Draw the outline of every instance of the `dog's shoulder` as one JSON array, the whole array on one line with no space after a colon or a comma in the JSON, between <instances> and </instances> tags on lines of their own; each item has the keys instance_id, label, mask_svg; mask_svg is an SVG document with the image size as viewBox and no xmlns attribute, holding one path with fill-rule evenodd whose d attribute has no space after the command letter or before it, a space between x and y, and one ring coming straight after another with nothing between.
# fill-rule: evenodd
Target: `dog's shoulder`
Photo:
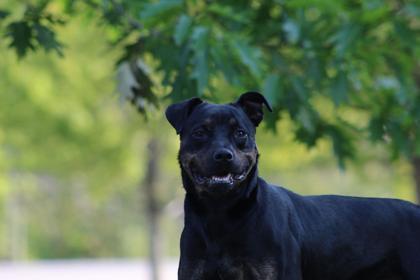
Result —
<instances>
[{"instance_id":1,"label":"dog's shoulder","mask_svg":"<svg viewBox=\"0 0 420 280\"><path fill-rule=\"evenodd\" d=\"M260 188L261 196L264 202L271 203L275 206L280 207L294 207L295 204L304 203L305 199L305 196L300 195L282 186L272 184L268 183L260 177L258 179L258 187Z\"/></svg>"},{"instance_id":2,"label":"dog's shoulder","mask_svg":"<svg viewBox=\"0 0 420 280\"><path fill-rule=\"evenodd\" d=\"M297 195L298 197L298 195L287 189L281 186L276 185L268 183L262 178L258 176L258 187L261 194L261 199L268 203L274 203L278 206L280 202L283 202L283 205L287 205L292 202L291 198Z\"/></svg>"}]
</instances>

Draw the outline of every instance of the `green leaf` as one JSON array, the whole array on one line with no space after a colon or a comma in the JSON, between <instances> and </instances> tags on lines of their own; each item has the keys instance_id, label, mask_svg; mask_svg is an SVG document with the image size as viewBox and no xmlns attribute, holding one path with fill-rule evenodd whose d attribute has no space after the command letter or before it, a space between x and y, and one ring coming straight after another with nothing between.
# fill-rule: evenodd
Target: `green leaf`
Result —
<instances>
[{"instance_id":1,"label":"green leaf","mask_svg":"<svg viewBox=\"0 0 420 280\"><path fill-rule=\"evenodd\" d=\"M406 133L399 122L396 120L391 120L387 125L387 131L392 140L391 144L392 150L392 157L396 159L397 158L402 155L409 157L411 156L412 151L410 150L411 146L410 139L408 138Z\"/></svg>"},{"instance_id":2,"label":"green leaf","mask_svg":"<svg viewBox=\"0 0 420 280\"><path fill-rule=\"evenodd\" d=\"M408 98L409 94L409 90L407 90L407 86L405 83L401 83L399 88L395 92L395 96L398 103L398 104L403 105L407 103Z\"/></svg>"},{"instance_id":3,"label":"green leaf","mask_svg":"<svg viewBox=\"0 0 420 280\"><path fill-rule=\"evenodd\" d=\"M140 20L145 21L153 18L156 20L162 20L161 16L170 12L177 8L181 7L181 6L183 2L182 0L162 0L154 3L150 3L145 5L140 13Z\"/></svg>"},{"instance_id":4,"label":"green leaf","mask_svg":"<svg viewBox=\"0 0 420 280\"><path fill-rule=\"evenodd\" d=\"M218 16L223 17L229 20L235 21L239 23L247 23L247 21L246 14L242 13L239 13L231 7L235 5L232 5L232 6L224 4L217 3L213 3L209 5L207 9L208 11L213 13Z\"/></svg>"},{"instance_id":5,"label":"green leaf","mask_svg":"<svg viewBox=\"0 0 420 280\"><path fill-rule=\"evenodd\" d=\"M292 86L295 92L298 96L301 101L306 102L309 96L309 93L306 87L302 78L297 76L291 78L292 80Z\"/></svg>"},{"instance_id":6,"label":"green leaf","mask_svg":"<svg viewBox=\"0 0 420 280\"><path fill-rule=\"evenodd\" d=\"M306 62L307 60L307 65L305 73L307 78L313 81L316 87L320 87L321 83L324 81L325 73L325 65L322 65L323 61L318 59L317 57L311 57L310 53L312 52L310 51L309 50L307 57L305 57Z\"/></svg>"},{"instance_id":7,"label":"green leaf","mask_svg":"<svg viewBox=\"0 0 420 280\"><path fill-rule=\"evenodd\" d=\"M192 18L187 15L183 14L179 19L175 29L174 37L175 43L178 46L180 46L185 40L188 34L188 32L192 23Z\"/></svg>"},{"instance_id":8,"label":"green leaf","mask_svg":"<svg viewBox=\"0 0 420 280\"><path fill-rule=\"evenodd\" d=\"M194 29L192 36L192 40L193 42L192 46L194 50L192 78L197 81L197 95L199 96L203 95L204 91L208 84L208 78L209 74L208 65L208 40L209 30L205 27L199 26Z\"/></svg>"},{"instance_id":9,"label":"green leaf","mask_svg":"<svg viewBox=\"0 0 420 280\"><path fill-rule=\"evenodd\" d=\"M117 9L111 6L112 7L106 7L103 12L103 17L109 24L113 25L117 25L121 24L124 18L124 14L121 9Z\"/></svg>"},{"instance_id":10,"label":"green leaf","mask_svg":"<svg viewBox=\"0 0 420 280\"><path fill-rule=\"evenodd\" d=\"M354 158L355 154L355 149L351 137L348 133L343 127L339 127L334 125L326 125L326 133L331 139L334 153L336 157L340 168L344 169L345 165L345 160Z\"/></svg>"},{"instance_id":11,"label":"green leaf","mask_svg":"<svg viewBox=\"0 0 420 280\"><path fill-rule=\"evenodd\" d=\"M57 41L55 34L52 30L45 26L44 26L37 23L35 25L34 23L35 38L38 42L44 49L47 52L54 50L58 55L63 56L62 49L62 45L61 43Z\"/></svg>"},{"instance_id":12,"label":"green leaf","mask_svg":"<svg viewBox=\"0 0 420 280\"><path fill-rule=\"evenodd\" d=\"M368 125L369 136L371 141L374 142L383 140L384 135L385 133L384 128L385 126L384 121L382 118L378 117L373 117L370 121Z\"/></svg>"},{"instance_id":13,"label":"green leaf","mask_svg":"<svg viewBox=\"0 0 420 280\"><path fill-rule=\"evenodd\" d=\"M405 45L410 48L412 48L416 46L416 39L418 35L416 34L419 34L415 32L409 27L410 23L401 21L402 20L398 20L394 21L395 34L399 37L401 42Z\"/></svg>"},{"instance_id":14,"label":"green leaf","mask_svg":"<svg viewBox=\"0 0 420 280\"><path fill-rule=\"evenodd\" d=\"M232 63L229 62L229 54L226 50L226 44L221 40L217 41L216 41L210 50L210 54L218 70L222 72L225 80L229 83L235 85L241 84L240 83L238 77L239 76L235 68Z\"/></svg>"},{"instance_id":15,"label":"green leaf","mask_svg":"<svg viewBox=\"0 0 420 280\"><path fill-rule=\"evenodd\" d=\"M4 10L0 10L0 20L2 20L6 18L8 15L9 17L10 12Z\"/></svg>"},{"instance_id":16,"label":"green leaf","mask_svg":"<svg viewBox=\"0 0 420 280\"><path fill-rule=\"evenodd\" d=\"M417 116L416 117L414 113L413 116L415 118L414 125L414 146L414 151L416 156L420 156L420 106L419 106L417 114Z\"/></svg>"},{"instance_id":17,"label":"green leaf","mask_svg":"<svg viewBox=\"0 0 420 280\"><path fill-rule=\"evenodd\" d=\"M374 23L381 21L384 17L388 17L392 16L387 14L391 11L391 9L389 5L383 5L383 1L381 0L370 0L368 1L362 1L361 3L363 8L361 14L360 12L360 17L364 23L371 23L376 24Z\"/></svg>"},{"instance_id":18,"label":"green leaf","mask_svg":"<svg viewBox=\"0 0 420 280\"><path fill-rule=\"evenodd\" d=\"M263 87L263 93L271 105L275 106L278 100L281 93L280 82L280 77L278 73L274 73L269 75L268 75L264 82Z\"/></svg>"},{"instance_id":19,"label":"green leaf","mask_svg":"<svg viewBox=\"0 0 420 280\"><path fill-rule=\"evenodd\" d=\"M337 106L343 103L347 98L347 93L349 89L348 86L348 81L346 73L343 71L339 71L339 72L335 78L332 83L331 90L331 95L334 102L336 106Z\"/></svg>"},{"instance_id":20,"label":"green leaf","mask_svg":"<svg viewBox=\"0 0 420 280\"><path fill-rule=\"evenodd\" d=\"M361 2L362 5L365 10L374 11L383 7L384 6L382 0L368 0L370 1L365 1Z\"/></svg>"},{"instance_id":21,"label":"green leaf","mask_svg":"<svg viewBox=\"0 0 420 280\"><path fill-rule=\"evenodd\" d=\"M281 108L275 107L273 107L273 112L271 112L265 115L264 117L264 121L267 129L273 132L273 133L277 133L277 125L276 127L277 122L281 117L281 112L282 112Z\"/></svg>"},{"instance_id":22,"label":"green leaf","mask_svg":"<svg viewBox=\"0 0 420 280\"><path fill-rule=\"evenodd\" d=\"M315 129L316 128L314 122L316 119L311 111L306 108L307 107L302 106L299 111L298 116L297 114L297 119L304 129L311 134L313 134L316 132Z\"/></svg>"},{"instance_id":23,"label":"green leaf","mask_svg":"<svg viewBox=\"0 0 420 280\"><path fill-rule=\"evenodd\" d=\"M335 44L335 46L338 56L341 57L348 51L357 40L357 39L361 32L361 28L360 26L353 22L348 22L350 23L345 23L338 31L338 32L329 39L329 42L331 42Z\"/></svg>"},{"instance_id":24,"label":"green leaf","mask_svg":"<svg viewBox=\"0 0 420 280\"><path fill-rule=\"evenodd\" d=\"M322 136L323 131L319 126L317 130L315 130L311 131L306 129L304 126L298 124L297 128L295 132L295 139L300 142L304 143L306 146L310 148L315 146L317 142L323 135Z\"/></svg>"},{"instance_id":25,"label":"green leaf","mask_svg":"<svg viewBox=\"0 0 420 280\"><path fill-rule=\"evenodd\" d=\"M133 95L129 97L130 101L136 106L140 113L146 113L146 107L152 105L158 108L159 102L157 96L153 92L152 88L153 86L153 82L150 77L150 72L146 64L140 59L134 60L134 59L128 62L128 66L135 80L137 85L131 85L131 88Z\"/></svg>"},{"instance_id":26,"label":"green leaf","mask_svg":"<svg viewBox=\"0 0 420 280\"><path fill-rule=\"evenodd\" d=\"M207 50L208 46L208 41L209 29L206 27L200 26L198 26L194 28L192 36L193 48L194 46L195 51L206 50Z\"/></svg>"},{"instance_id":27,"label":"green leaf","mask_svg":"<svg viewBox=\"0 0 420 280\"><path fill-rule=\"evenodd\" d=\"M18 21L10 23L7 27L7 31L6 36L10 37L12 40L8 47L14 48L19 58L21 58L25 56L28 50L34 50L35 48L32 41L33 31L32 29L26 21Z\"/></svg>"},{"instance_id":28,"label":"green leaf","mask_svg":"<svg viewBox=\"0 0 420 280\"><path fill-rule=\"evenodd\" d=\"M252 75L258 80L262 77L261 63L262 61L261 57L262 55L260 49L252 46L248 44L245 40L242 40L238 38L233 38L230 42L234 52L238 55L238 57L242 64L246 66Z\"/></svg>"}]
</instances>

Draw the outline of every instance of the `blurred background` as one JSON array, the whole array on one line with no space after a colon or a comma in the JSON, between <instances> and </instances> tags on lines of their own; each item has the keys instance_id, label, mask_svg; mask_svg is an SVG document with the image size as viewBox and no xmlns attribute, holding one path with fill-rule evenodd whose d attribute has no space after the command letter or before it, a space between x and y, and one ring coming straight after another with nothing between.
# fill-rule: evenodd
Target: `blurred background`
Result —
<instances>
[{"instance_id":1,"label":"blurred background","mask_svg":"<svg viewBox=\"0 0 420 280\"><path fill-rule=\"evenodd\" d=\"M208 1L204 0L41 0L23 1L1 0L0 8L0 279L68 279L175 279L179 252L179 239L183 224L183 190L176 158L179 139L163 116L164 108L172 102L195 96L215 102L230 102L247 90L257 90L265 94L274 108L258 131L257 141L260 152L260 174L268 181L302 194L338 194L360 196L395 197L415 202L419 200L420 184L420 1L384 0L315 1L253 0Z\"/></svg>"}]
</instances>

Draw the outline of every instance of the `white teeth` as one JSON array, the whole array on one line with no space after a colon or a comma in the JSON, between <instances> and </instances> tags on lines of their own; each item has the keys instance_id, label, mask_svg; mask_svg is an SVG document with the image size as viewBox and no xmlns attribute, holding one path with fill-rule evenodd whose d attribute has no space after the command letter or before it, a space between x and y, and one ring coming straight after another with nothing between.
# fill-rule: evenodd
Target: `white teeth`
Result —
<instances>
[{"instance_id":1,"label":"white teeth","mask_svg":"<svg viewBox=\"0 0 420 280\"><path fill-rule=\"evenodd\" d=\"M236 181L241 181L246 177L244 173L242 174L232 174L230 173L224 176L215 176L205 177L201 175L196 174L194 177L197 183L200 184L204 184L205 182L214 183L231 184L231 185Z\"/></svg>"},{"instance_id":2,"label":"white teeth","mask_svg":"<svg viewBox=\"0 0 420 280\"><path fill-rule=\"evenodd\" d=\"M212 176L211 179L212 181L219 182L230 182L232 178L232 176L233 175L229 174L225 176Z\"/></svg>"}]
</instances>

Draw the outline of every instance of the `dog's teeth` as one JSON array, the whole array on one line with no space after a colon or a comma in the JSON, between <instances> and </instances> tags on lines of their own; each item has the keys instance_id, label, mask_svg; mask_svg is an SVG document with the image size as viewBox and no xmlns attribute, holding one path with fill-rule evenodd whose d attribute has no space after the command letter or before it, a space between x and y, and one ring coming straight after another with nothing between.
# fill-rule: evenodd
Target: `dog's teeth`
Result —
<instances>
[{"instance_id":1,"label":"dog's teeth","mask_svg":"<svg viewBox=\"0 0 420 280\"><path fill-rule=\"evenodd\" d=\"M230 182L231 178L231 174L229 174L225 176L212 176L211 179L216 182Z\"/></svg>"}]
</instances>

